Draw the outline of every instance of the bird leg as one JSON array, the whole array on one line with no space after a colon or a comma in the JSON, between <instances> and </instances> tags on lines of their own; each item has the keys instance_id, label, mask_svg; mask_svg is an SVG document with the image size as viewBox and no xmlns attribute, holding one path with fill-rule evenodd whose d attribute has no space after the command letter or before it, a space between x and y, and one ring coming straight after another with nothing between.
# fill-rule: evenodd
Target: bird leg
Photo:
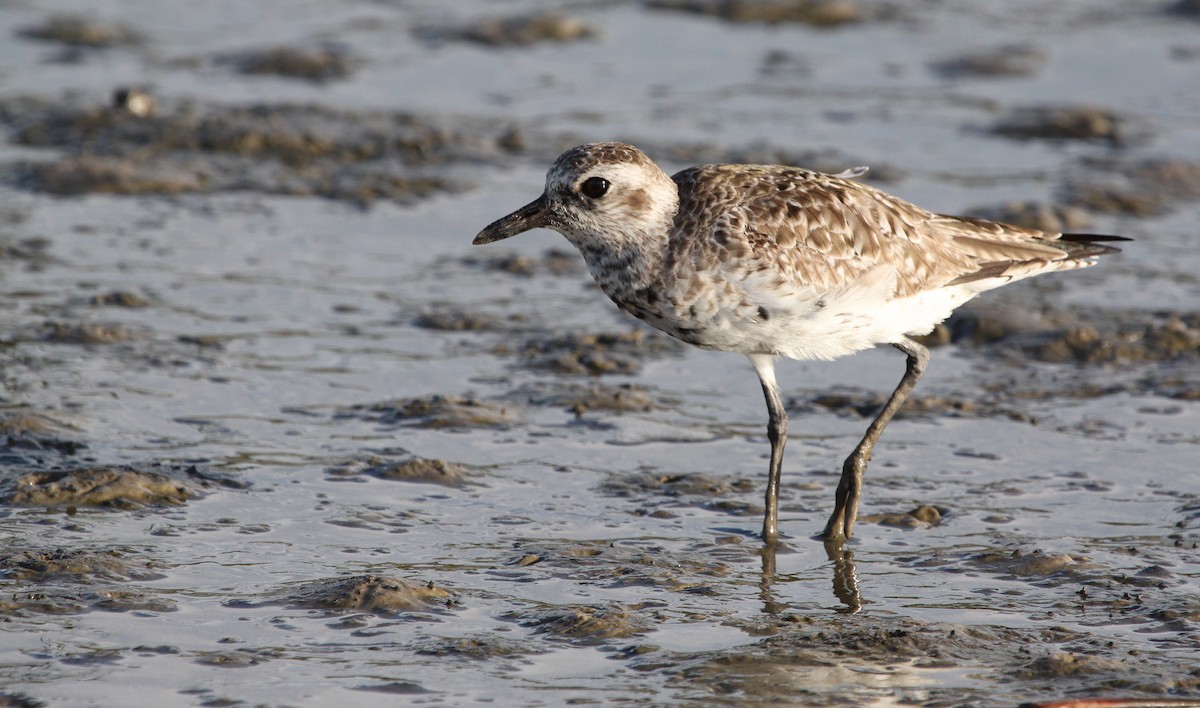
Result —
<instances>
[{"instance_id":1,"label":"bird leg","mask_svg":"<svg viewBox=\"0 0 1200 708\"><path fill-rule=\"evenodd\" d=\"M762 386L769 414L768 437L771 447L768 480L765 495L765 508L762 532L762 540L768 544L774 544L778 538L778 499L781 476L781 467L787 436L788 419L779 392L774 373L774 356L762 354L753 354L748 356L758 375Z\"/></svg>"},{"instance_id":2,"label":"bird leg","mask_svg":"<svg viewBox=\"0 0 1200 708\"><path fill-rule=\"evenodd\" d=\"M924 372L929 358L928 349L912 340L906 338L892 345L907 355L906 372L888 400L868 428L864 436L850 456L846 459L836 493L834 510L823 532L826 542L841 543L850 537L856 520L864 475L874 447L882 432L905 401Z\"/></svg>"}]
</instances>

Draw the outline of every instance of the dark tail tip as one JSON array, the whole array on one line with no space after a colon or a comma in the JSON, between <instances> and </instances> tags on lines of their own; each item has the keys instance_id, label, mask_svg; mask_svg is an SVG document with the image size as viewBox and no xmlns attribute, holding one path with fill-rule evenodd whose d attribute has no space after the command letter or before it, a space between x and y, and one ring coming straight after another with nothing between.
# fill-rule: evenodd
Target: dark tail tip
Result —
<instances>
[{"instance_id":1,"label":"dark tail tip","mask_svg":"<svg viewBox=\"0 0 1200 708\"><path fill-rule=\"evenodd\" d=\"M1076 244L1076 249L1068 249L1070 256L1075 258L1096 256L1121 252L1120 248L1101 244L1117 242L1132 242L1132 238L1117 235L1105 234L1075 233L1063 233L1057 241L1061 243Z\"/></svg>"},{"instance_id":2,"label":"dark tail tip","mask_svg":"<svg viewBox=\"0 0 1200 708\"><path fill-rule=\"evenodd\" d=\"M1127 237L1117 235L1103 234L1077 233L1063 233L1059 240L1070 242L1081 243L1110 242L1133 241L1134 239Z\"/></svg>"}]
</instances>

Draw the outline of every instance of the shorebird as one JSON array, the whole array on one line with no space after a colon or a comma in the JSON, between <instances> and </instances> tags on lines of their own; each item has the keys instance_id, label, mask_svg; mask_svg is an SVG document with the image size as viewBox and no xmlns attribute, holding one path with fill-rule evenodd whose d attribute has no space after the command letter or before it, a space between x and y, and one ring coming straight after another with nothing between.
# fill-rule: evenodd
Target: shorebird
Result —
<instances>
[{"instance_id":1,"label":"shorebird","mask_svg":"<svg viewBox=\"0 0 1200 708\"><path fill-rule=\"evenodd\" d=\"M1118 251L1104 242L1129 240L1119 236L1053 233L973 218L936 214L854 180L865 168L832 175L789 166L720 164L691 167L670 177L638 148L618 142L583 144L562 154L548 171L542 196L484 228L472 242L485 245L541 226L561 233L580 251L593 278L619 308L667 334L701 348L745 354L759 377L769 414L768 438L771 448L761 538L770 545L778 539L778 497L788 421L775 376L776 357L829 360L887 343L907 355L906 372L843 466L832 513L822 533L827 543L842 543L851 536L856 521L865 471L877 440L926 369L929 353L911 337L928 333L960 305L980 293L1031 276L1093 265L1098 256Z\"/></svg>"}]
</instances>

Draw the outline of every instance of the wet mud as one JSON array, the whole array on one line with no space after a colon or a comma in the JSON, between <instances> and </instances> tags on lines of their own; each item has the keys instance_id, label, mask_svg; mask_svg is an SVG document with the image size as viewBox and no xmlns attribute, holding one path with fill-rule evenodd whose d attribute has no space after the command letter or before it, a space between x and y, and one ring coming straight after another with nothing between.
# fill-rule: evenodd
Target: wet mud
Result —
<instances>
[{"instance_id":1,"label":"wet mud","mask_svg":"<svg viewBox=\"0 0 1200 708\"><path fill-rule=\"evenodd\" d=\"M287 591L282 601L290 605L307 608L343 611L347 610L376 613L393 613L433 610L453 602L452 595L444 589L437 587L432 583L416 584L399 578L373 575L313 581L298 588Z\"/></svg>"},{"instance_id":2,"label":"wet mud","mask_svg":"<svg viewBox=\"0 0 1200 708\"><path fill-rule=\"evenodd\" d=\"M547 13L500 18L491 18L458 27L437 28L429 27L418 31L418 36L433 42L458 41L475 43L491 47L524 47L544 42L561 43L595 38L599 32L586 22L570 16L556 13Z\"/></svg>"},{"instance_id":3,"label":"wet mud","mask_svg":"<svg viewBox=\"0 0 1200 708\"><path fill-rule=\"evenodd\" d=\"M360 63L344 49L336 46L328 46L311 49L288 47L278 47L262 50L254 50L217 57L218 63L231 64L242 74L268 74L311 81L317 83L346 78L350 76Z\"/></svg>"},{"instance_id":4,"label":"wet mud","mask_svg":"<svg viewBox=\"0 0 1200 708\"><path fill-rule=\"evenodd\" d=\"M775 633L751 650L682 656L669 654L649 658L656 669L671 674L679 686L704 687L720 700L790 701L818 705L868 703L888 699L931 705L992 702L995 698L982 689L948 691L905 686L922 684L921 676L950 675L964 666L988 667L987 672L997 680L1021 680L1035 693L1063 695L1125 691L1174 696L1196 689L1196 679L1176 680L1139 657L1108 658L1091 655L1097 648L1046 632L998 627L988 629L915 623L910 620L877 618L853 621L838 618L828 623L788 622L771 628ZM1065 645L1061 650L1041 654L1047 644ZM1018 649L996 651L999 645Z\"/></svg>"},{"instance_id":5,"label":"wet mud","mask_svg":"<svg viewBox=\"0 0 1200 708\"><path fill-rule=\"evenodd\" d=\"M367 418L385 426L405 426L457 430L480 428L509 428L518 421L518 412L510 407L471 398L434 395L398 401L355 406L339 414L339 417L355 416Z\"/></svg>"},{"instance_id":6,"label":"wet mud","mask_svg":"<svg viewBox=\"0 0 1200 708\"><path fill-rule=\"evenodd\" d=\"M1065 199L1069 202L1093 213L1128 214L1138 216L1149 216L1167 213L1178 208L1186 208L1200 198L1200 163L1182 159L1154 157L1142 160L1091 158L1087 177L1069 182L1064 188Z\"/></svg>"},{"instance_id":7,"label":"wet mud","mask_svg":"<svg viewBox=\"0 0 1200 708\"><path fill-rule=\"evenodd\" d=\"M335 477L342 478L365 475L385 480L401 481L420 484L433 484L449 487L460 488L479 483L473 479L482 473L468 466L438 459L412 458L401 461L391 461L374 455L365 459L350 462L328 469L327 473Z\"/></svg>"},{"instance_id":8,"label":"wet mud","mask_svg":"<svg viewBox=\"0 0 1200 708\"><path fill-rule=\"evenodd\" d=\"M95 552L78 549L59 549L19 551L0 557L0 566L8 579L45 581L51 578L89 578L109 581L158 579L165 576L153 569L153 564L137 559L136 555L117 551Z\"/></svg>"},{"instance_id":9,"label":"wet mud","mask_svg":"<svg viewBox=\"0 0 1200 708\"><path fill-rule=\"evenodd\" d=\"M944 77L953 79L974 78L994 78L1031 76L1037 73L1048 59L1045 52L1033 46L1027 45L1006 45L993 49L970 53L938 61L931 65L933 70Z\"/></svg>"},{"instance_id":10,"label":"wet mud","mask_svg":"<svg viewBox=\"0 0 1200 708\"><path fill-rule=\"evenodd\" d=\"M168 476L153 472L144 472L131 469L84 468L33 473L16 478L11 491L0 496L0 501L16 506L30 506L49 507L101 506L130 509L150 505L172 505L185 503L192 495L187 486Z\"/></svg>"},{"instance_id":11,"label":"wet mud","mask_svg":"<svg viewBox=\"0 0 1200 708\"><path fill-rule=\"evenodd\" d=\"M382 199L408 203L440 193L459 191L467 185L436 173L431 167L465 162L494 162L510 152L511 131L478 124L454 128L435 118L395 112L356 113L311 105L266 104L251 106L206 105L184 100L162 101L152 115L135 115L119 106L33 97L0 99L0 120L15 144L32 147L68 149L58 160L17 163L9 176L20 186L57 195L106 194L168 194L245 191L298 196L320 196L363 204ZM264 58L237 60L244 70L284 72L283 58L271 53ZM300 74L302 67L292 67L286 71Z\"/></svg>"},{"instance_id":12,"label":"wet mud","mask_svg":"<svg viewBox=\"0 0 1200 708\"><path fill-rule=\"evenodd\" d=\"M576 277L584 275L586 271L580 259L574 254L558 248L552 248L539 255L531 255L517 252L502 254L473 254L460 257L455 260L469 267L480 269L485 272L499 272L525 278L547 275L566 277Z\"/></svg>"},{"instance_id":13,"label":"wet mud","mask_svg":"<svg viewBox=\"0 0 1200 708\"><path fill-rule=\"evenodd\" d=\"M516 352L522 365L536 371L552 374L575 376L629 375L637 373L645 361L682 352L683 344L662 333L645 329L637 329L625 332L586 334L571 334L533 339L520 344Z\"/></svg>"},{"instance_id":14,"label":"wet mud","mask_svg":"<svg viewBox=\"0 0 1200 708\"><path fill-rule=\"evenodd\" d=\"M138 44L142 38L138 32L123 24L98 21L79 15L68 14L52 15L42 23L23 27L17 31L22 36L40 41L60 44L72 47L80 47L96 49Z\"/></svg>"},{"instance_id":15,"label":"wet mud","mask_svg":"<svg viewBox=\"0 0 1200 708\"><path fill-rule=\"evenodd\" d=\"M0 557L0 576L6 584L6 597L0 600L0 613L9 618L36 615L72 615L95 611L118 612L171 612L177 607L172 600L145 591L133 583L157 580L166 577L156 568L156 564L131 549L96 551L73 548L52 548L14 551Z\"/></svg>"},{"instance_id":16,"label":"wet mud","mask_svg":"<svg viewBox=\"0 0 1200 708\"><path fill-rule=\"evenodd\" d=\"M13 411L0 416L0 435L4 436L5 441L0 450L4 450L6 463L10 464L19 463L24 459L22 455L35 454L40 451L47 451L66 456L74 455L86 446L77 431L73 431L69 424L51 417L39 414Z\"/></svg>"},{"instance_id":17,"label":"wet mud","mask_svg":"<svg viewBox=\"0 0 1200 708\"><path fill-rule=\"evenodd\" d=\"M992 127L991 131L997 135L1017 139L1080 140L1104 142L1113 147L1121 147L1131 139L1133 130L1129 125L1129 120L1110 110L1088 106L1037 106L1018 109Z\"/></svg>"},{"instance_id":18,"label":"wet mud","mask_svg":"<svg viewBox=\"0 0 1200 708\"><path fill-rule=\"evenodd\" d=\"M642 617L623 607L610 606L601 608L587 607L553 608L514 612L501 616L552 640L565 641L577 646L611 646L613 642L635 638L650 631L652 625Z\"/></svg>"},{"instance_id":19,"label":"wet mud","mask_svg":"<svg viewBox=\"0 0 1200 708\"><path fill-rule=\"evenodd\" d=\"M767 24L796 23L820 27L831 27L863 21L865 14L858 4L844 0L646 0L646 7L657 10L668 10L715 17L734 23L763 23Z\"/></svg>"},{"instance_id":20,"label":"wet mud","mask_svg":"<svg viewBox=\"0 0 1200 708\"><path fill-rule=\"evenodd\" d=\"M660 506L707 506L715 508L728 508L726 497L748 493L756 488L756 480L750 478L732 479L699 473L669 474L644 472L614 477L599 485L598 491L613 496L640 500L645 506L640 507L639 513L669 515ZM761 513L761 509L747 508L739 510L748 515ZM660 507L651 512L646 509Z\"/></svg>"},{"instance_id":21,"label":"wet mud","mask_svg":"<svg viewBox=\"0 0 1200 708\"><path fill-rule=\"evenodd\" d=\"M588 384L564 383L546 384L541 381L511 391L511 397L526 405L562 408L573 414L578 418L590 413L624 413L635 412L646 413L670 407L676 400L643 386L628 383L612 386L601 383Z\"/></svg>"},{"instance_id":22,"label":"wet mud","mask_svg":"<svg viewBox=\"0 0 1200 708\"><path fill-rule=\"evenodd\" d=\"M996 395L984 397L977 396L970 399L913 394L895 415L902 419L932 419L940 417L987 417L1032 422L1029 415L1011 404L1007 404ZM802 413L825 411L838 415L858 417L868 422L876 416L886 401L886 394L874 392L847 390L839 390L817 395L807 400L789 399L785 404L789 412Z\"/></svg>"},{"instance_id":23,"label":"wet mud","mask_svg":"<svg viewBox=\"0 0 1200 708\"><path fill-rule=\"evenodd\" d=\"M998 205L974 207L967 210L966 215L1052 232L1081 232L1092 225L1093 221L1085 210L1079 207L1063 204L1029 201L1015 201Z\"/></svg>"},{"instance_id":24,"label":"wet mud","mask_svg":"<svg viewBox=\"0 0 1200 708\"><path fill-rule=\"evenodd\" d=\"M150 12L67 13L34 2L0 8L6 71L0 73L0 612L4 619L0 704L153 703L164 704L584 703L985 706L1087 699L1200 700L1200 478L1197 473L1200 336L1194 233L1200 194L1200 135L1194 122L1194 3L910 6L831 0L653 1L502 11L485 3L334 6L302 21L289 9L163 5ZM841 465L898 378L902 364L890 350L834 363L781 363L780 376L791 421L777 546L758 542L767 447L762 395L741 358L690 349L623 316L602 296L570 245L536 232L486 249L469 246L479 227L538 196L547 163L567 145L604 138L635 141L670 170L705 162L792 163L832 173L869 164L864 180L932 208L1047 229L1133 236L1097 268L1018 283L970 302L924 340L934 351L929 372L876 449L855 541L831 550L814 538L829 510Z\"/></svg>"},{"instance_id":25,"label":"wet mud","mask_svg":"<svg viewBox=\"0 0 1200 708\"><path fill-rule=\"evenodd\" d=\"M417 655L457 659L467 659L481 661L501 659L513 660L547 651L531 643L492 635L482 635L471 637L432 638L415 648Z\"/></svg>"}]
</instances>

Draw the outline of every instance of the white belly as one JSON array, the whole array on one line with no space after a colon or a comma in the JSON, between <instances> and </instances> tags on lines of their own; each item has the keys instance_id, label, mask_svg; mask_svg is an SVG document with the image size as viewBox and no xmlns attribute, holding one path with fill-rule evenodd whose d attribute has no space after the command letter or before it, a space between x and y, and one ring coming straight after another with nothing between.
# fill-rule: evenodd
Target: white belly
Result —
<instances>
[{"instance_id":1,"label":"white belly","mask_svg":"<svg viewBox=\"0 0 1200 708\"><path fill-rule=\"evenodd\" d=\"M728 285L718 290L711 289L689 300L675 299L676 306L645 316L646 322L687 342L709 349L742 353L779 355L797 359L831 360L881 344L899 342L907 336L926 334L951 314L954 309L988 287L976 283L938 288L903 298L894 298L894 281L884 274L838 289L821 293L795 288L744 288Z\"/></svg>"}]
</instances>

